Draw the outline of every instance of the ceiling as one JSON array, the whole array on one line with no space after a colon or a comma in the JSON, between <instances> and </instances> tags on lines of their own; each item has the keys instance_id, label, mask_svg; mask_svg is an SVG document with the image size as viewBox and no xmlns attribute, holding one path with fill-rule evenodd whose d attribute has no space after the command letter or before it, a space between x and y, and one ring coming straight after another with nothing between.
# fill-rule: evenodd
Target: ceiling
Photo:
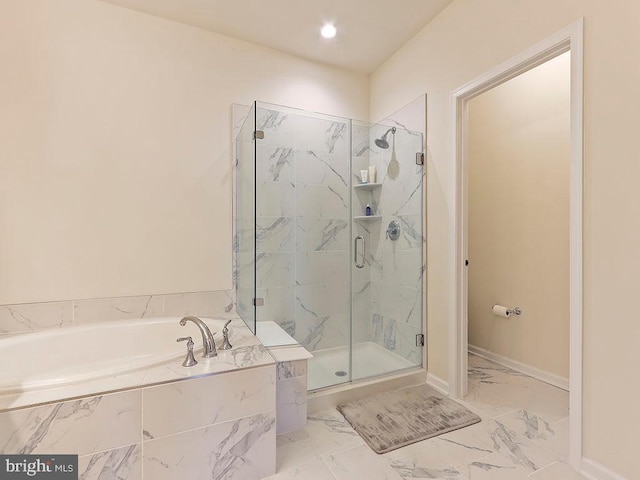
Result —
<instances>
[{"instance_id":1,"label":"ceiling","mask_svg":"<svg viewBox=\"0 0 640 480\"><path fill-rule=\"evenodd\" d=\"M102 0L109 3L256 43L312 60L348 69L371 73L444 9L452 0L288 0ZM334 39L323 39L318 32L325 22L333 22L339 31Z\"/></svg>"}]
</instances>

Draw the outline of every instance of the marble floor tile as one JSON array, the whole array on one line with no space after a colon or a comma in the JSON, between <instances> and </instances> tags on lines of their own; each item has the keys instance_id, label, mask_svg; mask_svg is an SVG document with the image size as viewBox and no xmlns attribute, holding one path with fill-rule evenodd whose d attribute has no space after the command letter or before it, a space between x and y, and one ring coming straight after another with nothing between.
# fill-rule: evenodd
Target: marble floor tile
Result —
<instances>
[{"instance_id":1,"label":"marble floor tile","mask_svg":"<svg viewBox=\"0 0 640 480\"><path fill-rule=\"evenodd\" d=\"M463 399L458 401L465 406L484 419L489 418L493 418L510 412L515 409L512 405L506 404L499 396L492 393L486 389L472 389L472 385L470 384L467 396Z\"/></svg>"},{"instance_id":2,"label":"marble floor tile","mask_svg":"<svg viewBox=\"0 0 640 480\"><path fill-rule=\"evenodd\" d=\"M308 423L307 430L318 453L322 455L328 454L349 449L356 446L364 445L364 441L337 410L331 409L316 413L308 416Z\"/></svg>"},{"instance_id":3,"label":"marble floor tile","mask_svg":"<svg viewBox=\"0 0 640 480\"><path fill-rule=\"evenodd\" d=\"M525 437L518 435L517 433L498 421L488 421L488 428L489 434L494 443L493 449L513 464L531 473L540 469L559 459L559 456L537 445Z\"/></svg>"},{"instance_id":4,"label":"marble floor tile","mask_svg":"<svg viewBox=\"0 0 640 480\"><path fill-rule=\"evenodd\" d=\"M348 450L328 455L324 457L330 469L337 480L351 480L356 479L379 480L402 480L401 476L389 463L385 458L377 454L366 445L361 445Z\"/></svg>"},{"instance_id":5,"label":"marble floor tile","mask_svg":"<svg viewBox=\"0 0 640 480\"><path fill-rule=\"evenodd\" d=\"M529 478L526 472L514 465L499 454L495 453L471 463L459 469L469 480L524 480Z\"/></svg>"},{"instance_id":6,"label":"marble floor tile","mask_svg":"<svg viewBox=\"0 0 640 480\"><path fill-rule=\"evenodd\" d=\"M299 464L312 460L319 456L319 452L306 429L278 436L277 437L276 443L277 447L277 473L285 470L289 470L295 467Z\"/></svg>"},{"instance_id":7,"label":"marble floor tile","mask_svg":"<svg viewBox=\"0 0 640 480\"><path fill-rule=\"evenodd\" d=\"M400 475L402 479L432 479L455 480L468 480L460 471L453 467L449 460L454 456L451 452L447 452L447 448L444 442L437 442L433 441L426 445L421 449L414 449L409 451L404 455L389 460L391 467ZM405 448L397 450L406 452ZM451 454L449 457L447 453Z\"/></svg>"},{"instance_id":8,"label":"marble floor tile","mask_svg":"<svg viewBox=\"0 0 640 480\"><path fill-rule=\"evenodd\" d=\"M588 480L588 477L582 475L574 470L566 463L558 461L530 475L530 480Z\"/></svg>"},{"instance_id":9,"label":"marble floor tile","mask_svg":"<svg viewBox=\"0 0 640 480\"><path fill-rule=\"evenodd\" d=\"M534 442L551 451L557 455L563 460L568 461L569 457L569 426L570 422L568 418L555 423L551 425L555 435L545 440L534 440Z\"/></svg>"},{"instance_id":10,"label":"marble floor tile","mask_svg":"<svg viewBox=\"0 0 640 480\"><path fill-rule=\"evenodd\" d=\"M265 479L266 480L336 480L325 461L321 457L316 456L278 469L276 474Z\"/></svg>"},{"instance_id":11,"label":"marble floor tile","mask_svg":"<svg viewBox=\"0 0 640 480\"><path fill-rule=\"evenodd\" d=\"M493 448L494 444L488 433L485 420L475 425L448 433L437 438L436 440L440 447L439 450L446 461L451 465L455 467L461 466L484 457L494 452Z\"/></svg>"},{"instance_id":12,"label":"marble floor tile","mask_svg":"<svg viewBox=\"0 0 640 480\"><path fill-rule=\"evenodd\" d=\"M554 423L548 421L544 418L523 409L521 409L496 418L495 420L506 426L511 430L515 431L517 435L524 437L536 444L552 452L562 459L568 458L569 432L569 419L567 418Z\"/></svg>"},{"instance_id":13,"label":"marble floor tile","mask_svg":"<svg viewBox=\"0 0 640 480\"><path fill-rule=\"evenodd\" d=\"M471 354L470 361L469 396L460 402L483 417L480 423L398 449L383 455L375 454L336 410L330 409L309 415L307 429L277 437L278 473L269 479L278 480L301 479L339 480L343 479L392 480L424 479L461 480L585 480L565 462L568 451L568 394L562 390Z\"/></svg>"}]
</instances>

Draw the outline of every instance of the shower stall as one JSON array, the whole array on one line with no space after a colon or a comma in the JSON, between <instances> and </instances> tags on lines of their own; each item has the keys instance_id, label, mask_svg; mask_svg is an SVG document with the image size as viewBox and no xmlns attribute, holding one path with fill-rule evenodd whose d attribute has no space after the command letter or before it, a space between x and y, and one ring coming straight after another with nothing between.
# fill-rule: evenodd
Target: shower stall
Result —
<instances>
[{"instance_id":1,"label":"shower stall","mask_svg":"<svg viewBox=\"0 0 640 480\"><path fill-rule=\"evenodd\" d=\"M424 258L423 211L423 133L409 130L398 124L375 124L263 103L254 102L236 135L235 274L238 313L253 331L274 322L287 333L278 340L283 344L295 340L315 356L309 361L308 388L314 390L422 367L424 343L423 299Z\"/></svg>"}]
</instances>

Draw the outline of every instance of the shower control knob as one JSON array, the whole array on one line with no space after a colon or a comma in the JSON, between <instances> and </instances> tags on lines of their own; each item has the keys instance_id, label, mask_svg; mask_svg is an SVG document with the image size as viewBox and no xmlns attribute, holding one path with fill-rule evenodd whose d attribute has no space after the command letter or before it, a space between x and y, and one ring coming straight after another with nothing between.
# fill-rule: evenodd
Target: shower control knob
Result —
<instances>
[{"instance_id":1,"label":"shower control knob","mask_svg":"<svg viewBox=\"0 0 640 480\"><path fill-rule=\"evenodd\" d=\"M394 241L398 240L398 239L400 235L400 227L399 223L395 220L392 220L389 224L387 229L386 232L386 237L391 240Z\"/></svg>"}]
</instances>

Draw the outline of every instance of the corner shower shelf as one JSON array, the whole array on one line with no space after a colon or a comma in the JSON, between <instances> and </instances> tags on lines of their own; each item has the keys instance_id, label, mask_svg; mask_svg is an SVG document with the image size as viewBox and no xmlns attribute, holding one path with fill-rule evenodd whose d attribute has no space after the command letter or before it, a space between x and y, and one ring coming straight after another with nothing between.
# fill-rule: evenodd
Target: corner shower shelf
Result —
<instances>
[{"instance_id":1,"label":"corner shower shelf","mask_svg":"<svg viewBox=\"0 0 640 480\"><path fill-rule=\"evenodd\" d=\"M380 183L363 183L361 184L357 184L353 185L353 188L357 189L368 190L372 190L378 187L380 187L383 185Z\"/></svg>"},{"instance_id":2,"label":"corner shower shelf","mask_svg":"<svg viewBox=\"0 0 640 480\"><path fill-rule=\"evenodd\" d=\"M368 221L381 219L383 217L380 215L370 215L368 216L356 216L355 215L354 220L366 220Z\"/></svg>"}]
</instances>

